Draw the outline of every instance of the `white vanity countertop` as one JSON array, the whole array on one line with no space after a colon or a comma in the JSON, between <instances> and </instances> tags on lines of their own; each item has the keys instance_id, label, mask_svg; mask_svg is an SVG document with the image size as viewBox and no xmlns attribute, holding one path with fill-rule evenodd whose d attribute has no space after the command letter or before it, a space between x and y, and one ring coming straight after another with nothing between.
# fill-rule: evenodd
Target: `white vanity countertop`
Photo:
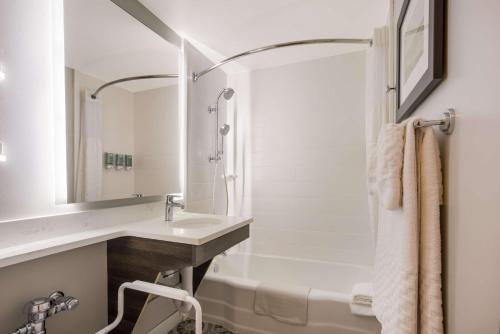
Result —
<instances>
[{"instance_id":1,"label":"white vanity countertop","mask_svg":"<svg viewBox=\"0 0 500 334\"><path fill-rule=\"evenodd\" d=\"M140 221L103 227L91 226L80 232L69 231L63 232L59 235L53 233L49 238L2 246L0 242L0 268L57 253L121 237L129 236L194 245L201 245L251 223L253 218L231 217L179 212L174 216L174 222L165 222L163 217L145 219Z\"/></svg>"}]
</instances>

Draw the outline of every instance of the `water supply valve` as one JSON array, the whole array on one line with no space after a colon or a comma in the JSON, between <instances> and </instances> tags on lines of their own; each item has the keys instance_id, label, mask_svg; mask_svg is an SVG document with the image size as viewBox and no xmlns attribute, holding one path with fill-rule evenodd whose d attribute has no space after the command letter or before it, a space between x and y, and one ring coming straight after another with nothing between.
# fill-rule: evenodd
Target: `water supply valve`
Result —
<instances>
[{"instance_id":1,"label":"water supply valve","mask_svg":"<svg viewBox=\"0 0 500 334\"><path fill-rule=\"evenodd\" d=\"M47 297L41 297L31 300L25 307L25 309L28 314L28 321L24 325L13 332L12 334L47 334L45 324L46 319L60 312L74 310L79 304L79 300L73 297L65 296L64 293L60 291L56 291Z\"/></svg>"}]
</instances>

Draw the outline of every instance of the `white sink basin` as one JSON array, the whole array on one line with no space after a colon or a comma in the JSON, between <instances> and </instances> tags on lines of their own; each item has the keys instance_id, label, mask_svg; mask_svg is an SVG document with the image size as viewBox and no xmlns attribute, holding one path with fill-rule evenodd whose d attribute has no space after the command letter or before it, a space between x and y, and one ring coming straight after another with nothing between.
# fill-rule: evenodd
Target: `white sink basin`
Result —
<instances>
[{"instance_id":1,"label":"white sink basin","mask_svg":"<svg viewBox=\"0 0 500 334\"><path fill-rule=\"evenodd\" d=\"M223 223L221 220L213 218L187 218L189 219L184 219L176 221L169 223L169 227L173 228L184 229L199 229L212 228Z\"/></svg>"}]
</instances>

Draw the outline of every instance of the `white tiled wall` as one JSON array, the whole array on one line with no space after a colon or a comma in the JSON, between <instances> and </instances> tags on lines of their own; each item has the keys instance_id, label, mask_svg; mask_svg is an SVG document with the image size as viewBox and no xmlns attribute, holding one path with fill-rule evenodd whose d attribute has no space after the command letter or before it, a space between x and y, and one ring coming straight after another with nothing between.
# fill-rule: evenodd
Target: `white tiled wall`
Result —
<instances>
[{"instance_id":1,"label":"white tiled wall","mask_svg":"<svg viewBox=\"0 0 500 334\"><path fill-rule=\"evenodd\" d=\"M306 258L327 261L339 261L360 264L372 264L373 248L368 221L366 193L364 142L364 113L365 55L363 51L344 55L256 71L251 75L252 153L252 210L256 221L252 228L251 251L257 253Z\"/></svg>"},{"instance_id":2,"label":"white tiled wall","mask_svg":"<svg viewBox=\"0 0 500 334\"><path fill-rule=\"evenodd\" d=\"M208 113L208 106L214 104L219 93L227 85L227 75L220 70L214 70L196 82L189 80L188 85L187 107L188 119L188 164L187 187L187 207L189 211L207 213L211 211L211 187L213 181L214 163L209 163L208 158L214 150L215 116ZM200 71L214 64L187 42L185 42L185 52L189 75L194 71ZM216 179L217 186L216 213L223 214L225 206L225 195L222 186L221 169L219 168ZM219 107L219 124L225 123L226 101L221 97Z\"/></svg>"}]
</instances>

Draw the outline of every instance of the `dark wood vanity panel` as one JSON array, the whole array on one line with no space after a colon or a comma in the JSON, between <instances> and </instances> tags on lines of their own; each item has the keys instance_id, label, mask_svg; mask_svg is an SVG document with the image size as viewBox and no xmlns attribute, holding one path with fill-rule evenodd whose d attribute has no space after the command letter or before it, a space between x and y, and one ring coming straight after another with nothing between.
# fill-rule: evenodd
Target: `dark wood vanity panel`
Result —
<instances>
[{"instance_id":1,"label":"dark wood vanity panel","mask_svg":"<svg viewBox=\"0 0 500 334\"><path fill-rule=\"evenodd\" d=\"M132 237L123 237L107 241L108 293L108 319L110 323L115 319L117 312L117 296L119 286L123 283L138 280L149 282L155 282L160 272L173 269L178 270L193 265L193 288L195 292L211 263L212 258L249 237L249 226L247 225L199 246L179 243ZM147 294L135 291L125 290L125 307L123 320L117 328L111 332L114 334L130 334L148 298Z\"/></svg>"}]
</instances>

